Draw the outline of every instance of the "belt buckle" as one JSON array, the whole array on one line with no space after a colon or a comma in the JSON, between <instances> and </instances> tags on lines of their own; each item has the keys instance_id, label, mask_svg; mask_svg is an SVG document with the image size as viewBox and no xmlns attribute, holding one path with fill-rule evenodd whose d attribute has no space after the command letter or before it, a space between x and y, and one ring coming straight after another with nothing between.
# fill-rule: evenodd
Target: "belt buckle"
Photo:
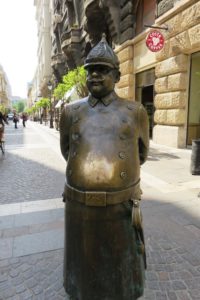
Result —
<instances>
[{"instance_id":1,"label":"belt buckle","mask_svg":"<svg viewBox=\"0 0 200 300\"><path fill-rule=\"evenodd\" d=\"M85 204L88 206L104 206L105 208L106 204L106 192L85 192Z\"/></svg>"}]
</instances>

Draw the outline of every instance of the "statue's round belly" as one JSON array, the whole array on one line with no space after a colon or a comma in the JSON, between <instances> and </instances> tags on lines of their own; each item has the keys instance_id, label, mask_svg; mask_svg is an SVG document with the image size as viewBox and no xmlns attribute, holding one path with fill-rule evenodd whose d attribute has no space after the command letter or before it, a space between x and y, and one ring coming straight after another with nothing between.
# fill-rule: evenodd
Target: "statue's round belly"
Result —
<instances>
[{"instance_id":1,"label":"statue's round belly","mask_svg":"<svg viewBox=\"0 0 200 300\"><path fill-rule=\"evenodd\" d=\"M74 159L69 159L67 170L68 176L68 183L73 186L80 189L87 190L116 190L123 189L129 186L138 178L139 174L138 175L139 170L135 169L134 166L130 166L130 161L124 159L120 159L116 153L112 153L112 150L108 155L104 155L99 151L89 151L88 153L82 152L82 154L78 156Z\"/></svg>"}]
</instances>

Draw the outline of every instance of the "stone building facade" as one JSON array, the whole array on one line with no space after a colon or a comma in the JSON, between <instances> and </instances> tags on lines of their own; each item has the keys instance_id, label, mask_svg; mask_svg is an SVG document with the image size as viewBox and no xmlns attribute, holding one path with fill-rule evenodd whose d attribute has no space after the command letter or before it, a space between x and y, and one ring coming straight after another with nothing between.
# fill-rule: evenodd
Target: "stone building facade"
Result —
<instances>
[{"instance_id":1,"label":"stone building facade","mask_svg":"<svg viewBox=\"0 0 200 300\"><path fill-rule=\"evenodd\" d=\"M7 79L6 73L4 71L2 66L0 64L0 106L2 106L7 109L10 109L11 104L10 101L10 88L9 83Z\"/></svg>"},{"instance_id":2,"label":"stone building facade","mask_svg":"<svg viewBox=\"0 0 200 300\"><path fill-rule=\"evenodd\" d=\"M51 58L52 41L51 38L52 16L52 0L34 0L34 4L36 11L36 16L35 16L37 24L38 46L37 52L38 62L35 78L34 83L35 87L37 91L36 102L39 95L46 98L49 94L47 84L52 77Z\"/></svg>"},{"instance_id":3,"label":"stone building facade","mask_svg":"<svg viewBox=\"0 0 200 300\"><path fill-rule=\"evenodd\" d=\"M200 76L200 0L194 0L110 0L69 0L65 1L59 0L54 0L54 31L52 63L53 71L58 80L69 70L83 63L85 57L93 45L99 41L102 31L106 33L108 41L114 48L120 60L121 79L116 89L118 95L131 101L141 101L147 109L150 121L150 134L154 142L175 147L183 148L191 144L192 139L200 138L200 90L199 86ZM146 46L146 38L148 33L156 28L151 27L159 27L159 31L163 34L165 41L163 49L158 52L151 52Z\"/></svg>"}]
</instances>

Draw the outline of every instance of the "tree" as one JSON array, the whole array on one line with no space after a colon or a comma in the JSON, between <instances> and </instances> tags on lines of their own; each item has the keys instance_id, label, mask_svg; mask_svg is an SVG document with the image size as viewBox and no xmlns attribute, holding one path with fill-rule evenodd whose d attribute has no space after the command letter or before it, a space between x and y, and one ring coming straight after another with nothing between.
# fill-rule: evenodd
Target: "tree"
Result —
<instances>
[{"instance_id":1,"label":"tree","mask_svg":"<svg viewBox=\"0 0 200 300\"><path fill-rule=\"evenodd\" d=\"M6 109L4 105L2 104L0 104L0 111L4 114L6 111Z\"/></svg>"},{"instance_id":2,"label":"tree","mask_svg":"<svg viewBox=\"0 0 200 300\"><path fill-rule=\"evenodd\" d=\"M77 94L82 98L86 96L87 96L88 92L86 84L86 72L83 66L79 67L77 67L77 68L73 70L68 72L67 74L63 76L63 82L59 84L58 85L54 90L54 91L53 95L58 99L62 99L67 91L68 91L73 87L75 87Z\"/></svg>"},{"instance_id":3,"label":"tree","mask_svg":"<svg viewBox=\"0 0 200 300\"><path fill-rule=\"evenodd\" d=\"M24 111L25 107L25 100L19 100L21 101L17 101L17 102L13 104L13 108L19 113Z\"/></svg>"}]
</instances>

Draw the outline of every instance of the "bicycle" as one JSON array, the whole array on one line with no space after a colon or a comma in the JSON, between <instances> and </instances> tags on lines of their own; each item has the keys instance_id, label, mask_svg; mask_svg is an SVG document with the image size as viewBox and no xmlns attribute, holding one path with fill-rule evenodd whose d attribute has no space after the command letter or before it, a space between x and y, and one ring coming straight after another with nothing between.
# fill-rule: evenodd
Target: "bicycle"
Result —
<instances>
[{"instance_id":1,"label":"bicycle","mask_svg":"<svg viewBox=\"0 0 200 300\"><path fill-rule=\"evenodd\" d=\"M5 153L5 141L3 139L4 126L1 124L0 125L0 148L2 152L3 156Z\"/></svg>"}]
</instances>

